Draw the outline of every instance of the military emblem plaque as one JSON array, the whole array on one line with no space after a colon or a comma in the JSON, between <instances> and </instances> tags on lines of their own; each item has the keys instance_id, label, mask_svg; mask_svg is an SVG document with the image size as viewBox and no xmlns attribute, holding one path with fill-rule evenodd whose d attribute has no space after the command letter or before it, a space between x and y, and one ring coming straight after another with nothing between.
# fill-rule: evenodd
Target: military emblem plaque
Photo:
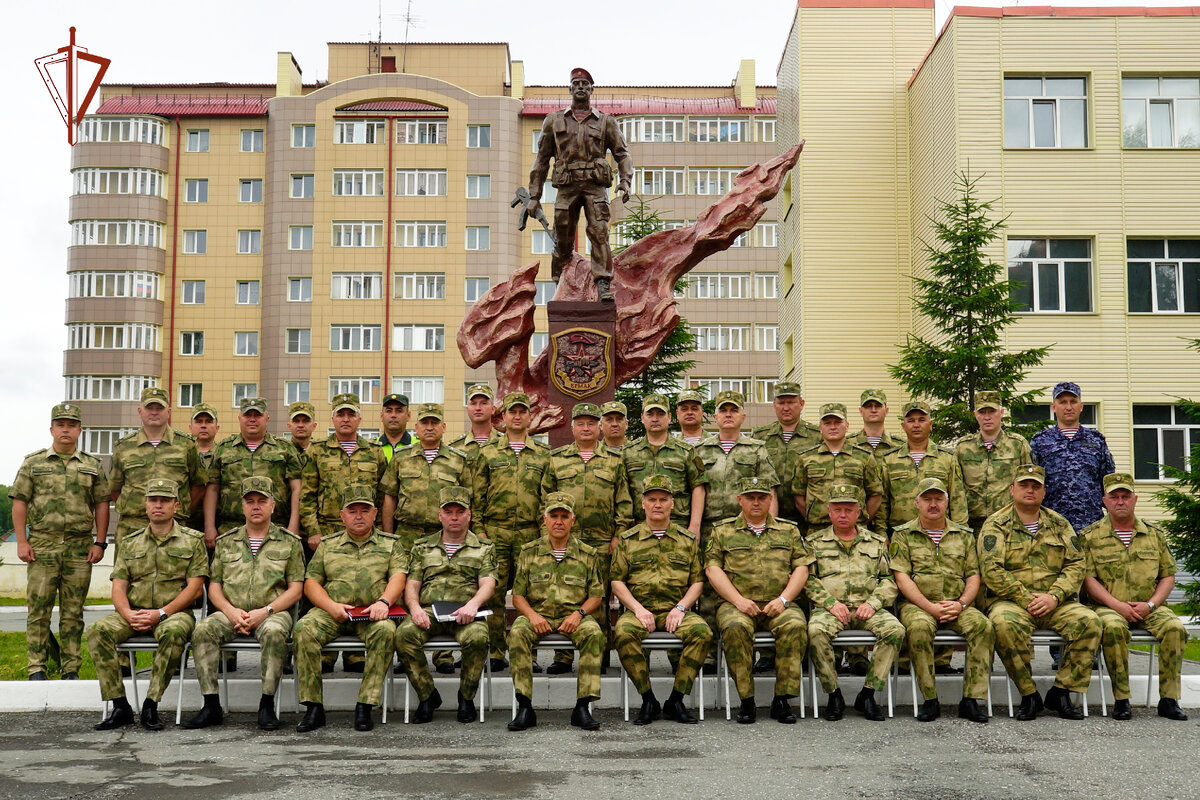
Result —
<instances>
[{"instance_id":1,"label":"military emblem plaque","mask_svg":"<svg viewBox=\"0 0 1200 800\"><path fill-rule=\"evenodd\" d=\"M612 303L553 301L548 304L549 338L548 344L549 402L567 410L567 424L550 432L551 446L572 442L568 410L578 402L585 401L601 404L613 398L616 344L616 312Z\"/></svg>"}]
</instances>

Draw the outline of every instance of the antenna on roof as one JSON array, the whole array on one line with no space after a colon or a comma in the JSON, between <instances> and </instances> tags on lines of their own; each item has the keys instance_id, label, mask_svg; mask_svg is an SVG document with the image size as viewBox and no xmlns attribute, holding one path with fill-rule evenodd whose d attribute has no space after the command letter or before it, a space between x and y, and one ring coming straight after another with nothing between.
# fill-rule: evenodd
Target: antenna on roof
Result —
<instances>
[{"instance_id":1,"label":"antenna on roof","mask_svg":"<svg viewBox=\"0 0 1200 800\"><path fill-rule=\"evenodd\" d=\"M378 44L382 44L382 8L383 0L378 0L377 39Z\"/></svg>"},{"instance_id":2,"label":"antenna on roof","mask_svg":"<svg viewBox=\"0 0 1200 800\"><path fill-rule=\"evenodd\" d=\"M412 0L407 0L406 12L402 16L405 23L405 29L404 40L402 50L402 59L401 72L406 73L406 66L407 46L409 39L410 28L420 20L412 15Z\"/></svg>"}]
</instances>

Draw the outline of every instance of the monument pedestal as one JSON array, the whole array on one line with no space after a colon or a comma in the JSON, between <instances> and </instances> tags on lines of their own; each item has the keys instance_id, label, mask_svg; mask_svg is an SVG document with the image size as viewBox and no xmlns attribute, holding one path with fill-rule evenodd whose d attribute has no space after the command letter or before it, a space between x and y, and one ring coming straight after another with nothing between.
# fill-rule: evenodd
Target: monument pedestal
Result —
<instances>
[{"instance_id":1,"label":"monument pedestal","mask_svg":"<svg viewBox=\"0 0 1200 800\"><path fill-rule=\"evenodd\" d=\"M613 399L615 387L613 383L616 345L616 307L613 303L566 301L550 301L547 307L549 326L550 372L548 402L563 407L567 423L549 432L550 447L570 444L573 440L570 428L570 412L574 405L581 402L603 403Z\"/></svg>"}]
</instances>

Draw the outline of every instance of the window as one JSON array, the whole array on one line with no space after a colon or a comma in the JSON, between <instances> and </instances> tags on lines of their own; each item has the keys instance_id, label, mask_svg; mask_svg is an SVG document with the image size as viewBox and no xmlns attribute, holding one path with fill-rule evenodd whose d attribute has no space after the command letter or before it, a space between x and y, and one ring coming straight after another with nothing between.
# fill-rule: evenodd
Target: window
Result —
<instances>
[{"instance_id":1,"label":"window","mask_svg":"<svg viewBox=\"0 0 1200 800\"><path fill-rule=\"evenodd\" d=\"M763 222L756 225L752 231L752 246L759 247L767 247L772 248L777 246L777 223L773 222Z\"/></svg>"},{"instance_id":2,"label":"window","mask_svg":"<svg viewBox=\"0 0 1200 800\"><path fill-rule=\"evenodd\" d=\"M182 407L191 407L203 402L203 397L202 392L203 386L199 383L181 383L179 386L179 394L178 405Z\"/></svg>"},{"instance_id":3,"label":"window","mask_svg":"<svg viewBox=\"0 0 1200 800\"><path fill-rule=\"evenodd\" d=\"M165 173L157 170L145 168L110 168L87 167L72 170L74 194L133 194L163 197L165 188Z\"/></svg>"},{"instance_id":4,"label":"window","mask_svg":"<svg viewBox=\"0 0 1200 800\"><path fill-rule=\"evenodd\" d=\"M773 273L756 273L754 277L755 287L755 297L761 299L775 299L778 297L777 288L777 275Z\"/></svg>"},{"instance_id":5,"label":"window","mask_svg":"<svg viewBox=\"0 0 1200 800\"><path fill-rule=\"evenodd\" d=\"M294 199L311 199L314 195L314 175L310 174L292 174L290 184L290 197Z\"/></svg>"},{"instance_id":6,"label":"window","mask_svg":"<svg viewBox=\"0 0 1200 800\"><path fill-rule=\"evenodd\" d=\"M755 140L759 142L772 142L776 141L776 119L773 117L764 118L760 117L755 120L756 133Z\"/></svg>"},{"instance_id":7,"label":"window","mask_svg":"<svg viewBox=\"0 0 1200 800\"><path fill-rule=\"evenodd\" d=\"M339 120L334 122L334 144L368 144L383 143L385 122L381 120Z\"/></svg>"},{"instance_id":8,"label":"window","mask_svg":"<svg viewBox=\"0 0 1200 800\"><path fill-rule=\"evenodd\" d=\"M262 234L260 230L238 230L238 247L237 252L240 254L257 254L261 253L262 240Z\"/></svg>"},{"instance_id":9,"label":"window","mask_svg":"<svg viewBox=\"0 0 1200 800\"><path fill-rule=\"evenodd\" d=\"M759 378L755 380L755 393L753 398L747 397L749 402L772 403L773 399L774 390L777 383L777 378Z\"/></svg>"},{"instance_id":10,"label":"window","mask_svg":"<svg viewBox=\"0 0 1200 800\"><path fill-rule=\"evenodd\" d=\"M292 124L292 148L311 148L315 147L315 125L309 124Z\"/></svg>"},{"instance_id":11,"label":"window","mask_svg":"<svg viewBox=\"0 0 1200 800\"><path fill-rule=\"evenodd\" d=\"M468 175L466 179L466 197L469 199L485 199L490 197L490 175Z\"/></svg>"},{"instance_id":12,"label":"window","mask_svg":"<svg viewBox=\"0 0 1200 800\"><path fill-rule=\"evenodd\" d=\"M184 235L183 254L206 254L206 248L207 232L204 230L185 230Z\"/></svg>"},{"instance_id":13,"label":"window","mask_svg":"<svg viewBox=\"0 0 1200 800\"><path fill-rule=\"evenodd\" d=\"M259 153L263 152L264 146L264 130L241 130L241 152L255 153Z\"/></svg>"},{"instance_id":14,"label":"window","mask_svg":"<svg viewBox=\"0 0 1200 800\"><path fill-rule=\"evenodd\" d=\"M205 296L206 282L203 280L183 280L181 290L182 304L188 305L205 303Z\"/></svg>"},{"instance_id":15,"label":"window","mask_svg":"<svg viewBox=\"0 0 1200 800\"><path fill-rule=\"evenodd\" d=\"M681 195L685 193L685 170L681 168L635 168L634 182L633 187L636 193L643 195Z\"/></svg>"},{"instance_id":16,"label":"window","mask_svg":"<svg viewBox=\"0 0 1200 800\"><path fill-rule=\"evenodd\" d=\"M185 356L202 356L204 352L204 331L182 331L180 334L180 355Z\"/></svg>"},{"instance_id":17,"label":"window","mask_svg":"<svg viewBox=\"0 0 1200 800\"><path fill-rule=\"evenodd\" d=\"M69 349L115 349L158 350L158 335L160 326L146 323L73 323L68 325Z\"/></svg>"},{"instance_id":18,"label":"window","mask_svg":"<svg viewBox=\"0 0 1200 800\"><path fill-rule=\"evenodd\" d=\"M333 170L333 196L384 196L384 173L382 169L358 169L356 170Z\"/></svg>"},{"instance_id":19,"label":"window","mask_svg":"<svg viewBox=\"0 0 1200 800\"><path fill-rule=\"evenodd\" d=\"M692 275L689 279L691 283L691 297L698 299L748 299L750 295L750 274L706 274L702 273Z\"/></svg>"},{"instance_id":20,"label":"window","mask_svg":"<svg viewBox=\"0 0 1200 800\"><path fill-rule=\"evenodd\" d=\"M1123 142L1126 148L1200 148L1200 78L1126 77L1122 79Z\"/></svg>"},{"instance_id":21,"label":"window","mask_svg":"<svg viewBox=\"0 0 1200 800\"><path fill-rule=\"evenodd\" d=\"M162 223L145 220L77 220L72 222L72 245L135 245L157 247L162 247Z\"/></svg>"},{"instance_id":22,"label":"window","mask_svg":"<svg viewBox=\"0 0 1200 800\"><path fill-rule=\"evenodd\" d=\"M532 152L536 154L538 151L541 135L540 129L531 131L532 147Z\"/></svg>"},{"instance_id":23,"label":"window","mask_svg":"<svg viewBox=\"0 0 1200 800\"><path fill-rule=\"evenodd\" d=\"M240 193L239 194L239 201L243 203L255 203L262 202L262 179L241 179L239 182Z\"/></svg>"},{"instance_id":24,"label":"window","mask_svg":"<svg viewBox=\"0 0 1200 800\"><path fill-rule=\"evenodd\" d=\"M691 331L696 338L697 351L744 351L750 349L750 325L698 325L692 327Z\"/></svg>"},{"instance_id":25,"label":"window","mask_svg":"<svg viewBox=\"0 0 1200 800\"><path fill-rule=\"evenodd\" d=\"M447 122L443 120L403 120L397 126L397 144L445 144L447 140Z\"/></svg>"},{"instance_id":26,"label":"window","mask_svg":"<svg viewBox=\"0 0 1200 800\"><path fill-rule=\"evenodd\" d=\"M772 352L778 350L778 325L771 325L761 324L755 326L755 351Z\"/></svg>"},{"instance_id":27,"label":"window","mask_svg":"<svg viewBox=\"0 0 1200 800\"><path fill-rule=\"evenodd\" d=\"M69 296L75 298L99 297L159 299L160 276L156 273L144 271L81 271L69 273Z\"/></svg>"},{"instance_id":28,"label":"window","mask_svg":"<svg viewBox=\"0 0 1200 800\"><path fill-rule=\"evenodd\" d=\"M1182 408L1170 405L1136 405L1132 407L1133 423L1134 475L1136 480L1171 480L1163 466L1184 470L1188 469L1192 448L1200 444L1200 418L1188 415Z\"/></svg>"},{"instance_id":29,"label":"window","mask_svg":"<svg viewBox=\"0 0 1200 800\"><path fill-rule=\"evenodd\" d=\"M396 186L395 195L400 196L447 196L447 171L443 169L396 169Z\"/></svg>"},{"instance_id":30,"label":"window","mask_svg":"<svg viewBox=\"0 0 1200 800\"><path fill-rule=\"evenodd\" d=\"M742 171L740 168L697 169L693 168L689 170L691 176L690 190L693 195L723 195L728 192L736 175Z\"/></svg>"},{"instance_id":31,"label":"window","mask_svg":"<svg viewBox=\"0 0 1200 800\"><path fill-rule=\"evenodd\" d=\"M719 393L725 391L733 391L740 392L749 399L748 394L752 386L752 380L748 378L716 378L697 377L688 379L689 388L707 387L708 397L714 397Z\"/></svg>"},{"instance_id":32,"label":"window","mask_svg":"<svg viewBox=\"0 0 1200 800\"><path fill-rule=\"evenodd\" d=\"M1005 77L1004 82L1004 132L1005 146L1012 148L1087 148L1087 90L1086 79L1082 77Z\"/></svg>"},{"instance_id":33,"label":"window","mask_svg":"<svg viewBox=\"0 0 1200 800\"><path fill-rule=\"evenodd\" d=\"M1031 404L1025 406L1020 414L1014 414L1014 422L1019 425L1031 425L1043 422L1049 423L1055 421L1051 404ZM1096 403L1085 403L1082 408L1079 421L1082 426L1093 428L1097 427L1098 407Z\"/></svg>"},{"instance_id":34,"label":"window","mask_svg":"<svg viewBox=\"0 0 1200 800\"><path fill-rule=\"evenodd\" d=\"M186 152L193 153L209 152L209 130L188 130L186 138Z\"/></svg>"},{"instance_id":35,"label":"window","mask_svg":"<svg viewBox=\"0 0 1200 800\"><path fill-rule=\"evenodd\" d=\"M548 345L549 341L549 334L535 332L531 335L530 344L530 359L535 358L543 352Z\"/></svg>"},{"instance_id":36,"label":"window","mask_svg":"<svg viewBox=\"0 0 1200 800\"><path fill-rule=\"evenodd\" d=\"M379 221L333 221L332 226L332 247L383 247L383 223Z\"/></svg>"},{"instance_id":37,"label":"window","mask_svg":"<svg viewBox=\"0 0 1200 800\"><path fill-rule=\"evenodd\" d=\"M285 352L288 354L307 354L311 353L311 329L307 328L290 328L286 330L286 337Z\"/></svg>"},{"instance_id":38,"label":"window","mask_svg":"<svg viewBox=\"0 0 1200 800\"><path fill-rule=\"evenodd\" d=\"M393 376L391 386L391 392L407 395L413 405L420 403L442 403L444 399L444 377L400 376Z\"/></svg>"},{"instance_id":39,"label":"window","mask_svg":"<svg viewBox=\"0 0 1200 800\"><path fill-rule=\"evenodd\" d=\"M236 281L236 303L242 305L258 305L260 301L260 281L256 280Z\"/></svg>"},{"instance_id":40,"label":"window","mask_svg":"<svg viewBox=\"0 0 1200 800\"><path fill-rule=\"evenodd\" d=\"M185 182L185 202L192 203L206 203L208 200L208 179L187 179Z\"/></svg>"},{"instance_id":41,"label":"window","mask_svg":"<svg viewBox=\"0 0 1200 800\"><path fill-rule=\"evenodd\" d=\"M482 251L490 249L490 227L486 226L468 226L466 229L466 240L465 249L469 251Z\"/></svg>"},{"instance_id":42,"label":"window","mask_svg":"<svg viewBox=\"0 0 1200 800\"><path fill-rule=\"evenodd\" d=\"M289 405L296 402L305 401L310 401L310 382L306 380L299 380L295 381L285 381L285 398L284 402Z\"/></svg>"},{"instance_id":43,"label":"window","mask_svg":"<svg viewBox=\"0 0 1200 800\"><path fill-rule=\"evenodd\" d=\"M66 399L70 401L101 400L134 401L138 400L143 389L159 385L156 377L149 376L129 375L68 375L66 379Z\"/></svg>"},{"instance_id":44,"label":"window","mask_svg":"<svg viewBox=\"0 0 1200 800\"><path fill-rule=\"evenodd\" d=\"M333 273L331 283L331 298L336 299L382 299L382 272L362 272L348 273Z\"/></svg>"},{"instance_id":45,"label":"window","mask_svg":"<svg viewBox=\"0 0 1200 800\"><path fill-rule=\"evenodd\" d=\"M352 393L357 395L361 403L377 403L380 389L380 378L376 376L331 376L329 380L329 399L331 403L334 396L344 393ZM410 401L417 402L414 398L410 394Z\"/></svg>"},{"instance_id":46,"label":"window","mask_svg":"<svg viewBox=\"0 0 1200 800\"><path fill-rule=\"evenodd\" d=\"M394 277L394 295L395 299L418 300L434 299L438 301L445 298L445 273L396 273Z\"/></svg>"},{"instance_id":47,"label":"window","mask_svg":"<svg viewBox=\"0 0 1200 800\"><path fill-rule=\"evenodd\" d=\"M257 356L259 353L259 333L255 331L253 332L235 332L234 337L234 356Z\"/></svg>"},{"instance_id":48,"label":"window","mask_svg":"<svg viewBox=\"0 0 1200 800\"><path fill-rule=\"evenodd\" d=\"M233 383L232 402L233 408L240 409L242 401L246 399L259 396L257 383Z\"/></svg>"},{"instance_id":49,"label":"window","mask_svg":"<svg viewBox=\"0 0 1200 800\"><path fill-rule=\"evenodd\" d=\"M472 124L467 126L466 130L467 134L467 148L490 148L491 144L491 125L478 125Z\"/></svg>"},{"instance_id":50,"label":"window","mask_svg":"<svg viewBox=\"0 0 1200 800\"><path fill-rule=\"evenodd\" d=\"M440 352L445 350L444 337L444 325L401 325L393 325L392 351Z\"/></svg>"},{"instance_id":51,"label":"window","mask_svg":"<svg viewBox=\"0 0 1200 800\"><path fill-rule=\"evenodd\" d=\"M490 278L482 277L468 277L465 281L465 301L471 303L478 301L490 288Z\"/></svg>"},{"instance_id":52,"label":"window","mask_svg":"<svg viewBox=\"0 0 1200 800\"><path fill-rule=\"evenodd\" d=\"M162 120L135 118L104 118L91 117L83 119L78 128L80 142L135 142L153 144L163 144L165 132L165 124Z\"/></svg>"},{"instance_id":53,"label":"window","mask_svg":"<svg viewBox=\"0 0 1200 800\"><path fill-rule=\"evenodd\" d=\"M312 278L308 277L293 277L288 279L288 302L311 302L312 298Z\"/></svg>"},{"instance_id":54,"label":"window","mask_svg":"<svg viewBox=\"0 0 1200 800\"><path fill-rule=\"evenodd\" d=\"M1011 294L1018 312L1059 312L1086 313L1092 311L1091 242L1087 239L1008 239L1009 280L1013 282Z\"/></svg>"},{"instance_id":55,"label":"window","mask_svg":"<svg viewBox=\"0 0 1200 800\"><path fill-rule=\"evenodd\" d=\"M532 253L542 255L552 254L554 245L549 233L542 230L532 230Z\"/></svg>"},{"instance_id":56,"label":"window","mask_svg":"<svg viewBox=\"0 0 1200 800\"><path fill-rule=\"evenodd\" d=\"M747 126L747 120L743 118L712 118L708 119L692 119L689 123L689 142L740 142L746 140Z\"/></svg>"},{"instance_id":57,"label":"window","mask_svg":"<svg viewBox=\"0 0 1200 800\"><path fill-rule=\"evenodd\" d=\"M540 306L544 306L555 297L557 289L557 284L553 281L535 281L535 305Z\"/></svg>"},{"instance_id":58,"label":"window","mask_svg":"<svg viewBox=\"0 0 1200 800\"><path fill-rule=\"evenodd\" d=\"M1200 313L1200 240L1127 240L1128 311L1133 312L1176 313Z\"/></svg>"},{"instance_id":59,"label":"window","mask_svg":"<svg viewBox=\"0 0 1200 800\"><path fill-rule=\"evenodd\" d=\"M309 225L303 226L289 226L289 250L313 250L313 226Z\"/></svg>"},{"instance_id":60,"label":"window","mask_svg":"<svg viewBox=\"0 0 1200 800\"><path fill-rule=\"evenodd\" d=\"M96 456L112 455L115 443L136 429L130 428L84 428L80 442L80 448L84 451Z\"/></svg>"},{"instance_id":61,"label":"window","mask_svg":"<svg viewBox=\"0 0 1200 800\"><path fill-rule=\"evenodd\" d=\"M446 247L446 223L442 221L402 221L398 220L395 225L395 247Z\"/></svg>"},{"instance_id":62,"label":"window","mask_svg":"<svg viewBox=\"0 0 1200 800\"><path fill-rule=\"evenodd\" d=\"M330 325L330 351L381 351L381 325Z\"/></svg>"},{"instance_id":63,"label":"window","mask_svg":"<svg viewBox=\"0 0 1200 800\"><path fill-rule=\"evenodd\" d=\"M543 206L548 208L556 199L557 195L557 189L552 184L550 179L547 179L543 184L541 199Z\"/></svg>"},{"instance_id":64,"label":"window","mask_svg":"<svg viewBox=\"0 0 1200 800\"><path fill-rule=\"evenodd\" d=\"M684 119L680 117L623 117L617 122L623 136L627 142L679 142L684 141Z\"/></svg>"}]
</instances>

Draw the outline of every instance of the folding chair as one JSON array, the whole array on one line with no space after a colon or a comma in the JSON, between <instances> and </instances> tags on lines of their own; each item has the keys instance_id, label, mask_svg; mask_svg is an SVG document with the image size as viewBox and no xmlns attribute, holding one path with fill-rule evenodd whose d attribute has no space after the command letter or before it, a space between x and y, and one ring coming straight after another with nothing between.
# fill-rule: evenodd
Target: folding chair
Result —
<instances>
[{"instance_id":1,"label":"folding chair","mask_svg":"<svg viewBox=\"0 0 1200 800\"><path fill-rule=\"evenodd\" d=\"M648 654L655 651L670 651L675 650L682 651L684 647L683 641L675 634L664 631L655 631L648 634L642 642L643 651ZM702 672L697 675L693 685L692 692L693 703L698 710L699 719L704 721L705 715L704 682ZM617 660L621 676L624 716L624 720L629 722L629 686L631 682L619 658Z\"/></svg>"},{"instance_id":2,"label":"folding chair","mask_svg":"<svg viewBox=\"0 0 1200 800\"><path fill-rule=\"evenodd\" d=\"M728 664L722 647L718 647L717 657L718 661L718 669L724 689L725 700L726 720L731 719L731 696ZM775 638L770 632L754 632L752 649L775 648ZM808 660L805 658L802 662L801 666L799 706L801 719L806 718L804 680L804 662Z\"/></svg>"},{"instance_id":3,"label":"folding chair","mask_svg":"<svg viewBox=\"0 0 1200 800\"><path fill-rule=\"evenodd\" d=\"M1129 630L1130 636L1130 644L1149 645L1150 649L1146 675L1147 679L1145 707L1150 708L1155 666L1155 652L1159 644L1157 639L1148 631L1138 628L1134 628ZM1102 656L1099 660L1099 682L1102 705L1102 715L1107 715L1107 707L1104 681L1107 674L1106 665L1106 660Z\"/></svg>"},{"instance_id":4,"label":"folding chair","mask_svg":"<svg viewBox=\"0 0 1200 800\"><path fill-rule=\"evenodd\" d=\"M485 707L490 707L492 700L492 672L490 664L490 658L485 657L484 663L483 700L478 704L479 720L482 724L485 720ZM423 652L446 651L461 651L462 647L453 636L436 636L430 638L422 647ZM404 723L409 723L411 694L409 682L405 676L404 696L405 700L404 711ZM389 681L393 675L389 671Z\"/></svg>"},{"instance_id":5,"label":"folding chair","mask_svg":"<svg viewBox=\"0 0 1200 800\"><path fill-rule=\"evenodd\" d=\"M834 647L845 646L874 646L877 640L874 634L866 630L857 630L847 629L838 633L831 642ZM894 717L893 685L897 672L897 665L894 661L887 683L887 693L888 717ZM810 662L809 666L811 677L813 712L814 718L819 716L818 700L819 702L817 674Z\"/></svg>"},{"instance_id":6,"label":"folding chair","mask_svg":"<svg viewBox=\"0 0 1200 800\"><path fill-rule=\"evenodd\" d=\"M966 646L966 638L962 635L953 631L940 629L935 632L933 646ZM918 716L918 689L915 668L910 667L910 683L911 687L914 717ZM990 663L989 666L989 675L987 691L987 712L989 717L993 716L993 710L991 694L991 680L992 672ZM965 683L965 671L964 673L964 685Z\"/></svg>"},{"instance_id":7,"label":"folding chair","mask_svg":"<svg viewBox=\"0 0 1200 800\"><path fill-rule=\"evenodd\" d=\"M367 649L365 643L356 636L339 636L328 643L321 649L324 653L362 652L365 657ZM387 676L383 685L381 724L387 724L387 720L389 705L389 691L391 687L391 667L395 660L393 655L388 664ZM298 671L294 677L293 682L296 712L300 711L300 705L298 687Z\"/></svg>"},{"instance_id":8,"label":"folding chair","mask_svg":"<svg viewBox=\"0 0 1200 800\"><path fill-rule=\"evenodd\" d=\"M1041 646L1066 646L1067 640L1052 630L1039 629L1034 631L1031 636L1030 643L1031 648ZM1014 716L1013 691L1013 681L1006 671L1006 685L1010 718ZM1085 718L1089 715L1086 692L1082 694L1082 712ZM1102 716L1107 714L1106 702L1103 690L1101 688Z\"/></svg>"}]
</instances>

